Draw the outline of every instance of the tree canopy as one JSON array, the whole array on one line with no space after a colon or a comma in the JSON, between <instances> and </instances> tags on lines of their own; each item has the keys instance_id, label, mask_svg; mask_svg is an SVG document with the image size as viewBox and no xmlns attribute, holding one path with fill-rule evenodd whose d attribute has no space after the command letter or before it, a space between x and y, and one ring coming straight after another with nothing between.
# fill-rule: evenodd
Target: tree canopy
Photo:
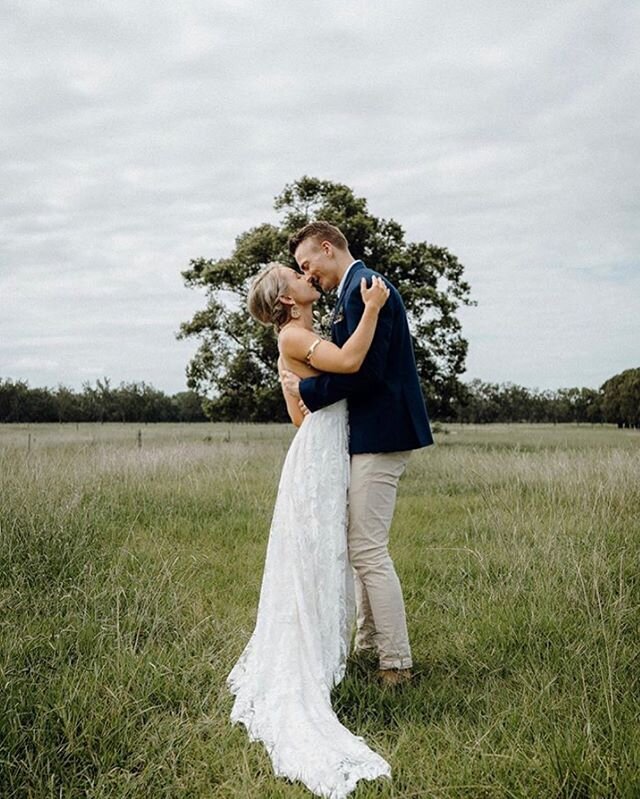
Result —
<instances>
[{"instance_id":1,"label":"tree canopy","mask_svg":"<svg viewBox=\"0 0 640 799\"><path fill-rule=\"evenodd\" d=\"M280 224L262 223L237 236L231 256L218 259L194 258L182 274L187 286L206 290L206 306L180 327L179 338L196 337L200 344L187 369L187 386L207 398L204 407L211 419L255 421L286 420L276 369L277 349L275 334L252 319L245 306L250 281L264 264L276 260L296 268L287 246L289 235L310 221L321 219L338 226L347 238L352 254L387 277L397 288L405 303L415 350L417 366L431 416L449 418L463 390L458 378L464 370L468 346L456 313L461 305L471 305L470 287L463 277L464 266L444 247L424 242L406 242L403 227L392 219L380 219L369 212L366 199L356 196L351 188L343 184L305 176L285 187L273 204L281 219ZM329 294L317 303L317 319L322 332L321 320L326 317L335 299Z\"/></svg>"}]
</instances>

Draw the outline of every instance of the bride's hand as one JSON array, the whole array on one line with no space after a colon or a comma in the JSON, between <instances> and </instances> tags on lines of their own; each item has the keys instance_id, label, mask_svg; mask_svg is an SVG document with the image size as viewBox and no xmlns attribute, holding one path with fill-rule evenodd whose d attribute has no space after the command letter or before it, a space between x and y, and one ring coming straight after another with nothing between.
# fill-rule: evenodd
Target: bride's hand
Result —
<instances>
[{"instance_id":1,"label":"bride's hand","mask_svg":"<svg viewBox=\"0 0 640 799\"><path fill-rule=\"evenodd\" d=\"M389 296L390 291L381 277L375 276L372 279L371 287L367 289L366 280L363 276L360 287L362 299L365 305L380 310L386 302Z\"/></svg>"}]
</instances>

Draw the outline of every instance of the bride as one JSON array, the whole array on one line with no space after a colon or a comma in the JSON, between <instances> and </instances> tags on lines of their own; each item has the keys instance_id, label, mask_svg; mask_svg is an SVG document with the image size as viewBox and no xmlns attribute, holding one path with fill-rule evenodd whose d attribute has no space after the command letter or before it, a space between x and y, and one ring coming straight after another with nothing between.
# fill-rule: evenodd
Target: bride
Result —
<instances>
[{"instance_id":1,"label":"bride","mask_svg":"<svg viewBox=\"0 0 640 799\"><path fill-rule=\"evenodd\" d=\"M303 782L315 795L337 799L348 796L359 780L391 775L388 763L342 725L331 707L330 692L344 677L355 612L353 577L347 553L347 494L349 475L347 408L345 399L305 417L294 399L284 393L291 421L299 428L285 458L272 519L255 628L248 643L226 681L235 698L231 714L232 723L243 723L251 740L262 740L268 752L276 775ZM360 289L365 309L357 328L342 349L316 335L312 327L312 305L321 295L304 276L279 263L271 263L256 277L249 292L248 305L253 318L276 329L280 356L278 365L306 378L321 371L357 373L373 340L379 312L390 294L382 279L374 277L368 289L363 278Z\"/></svg>"}]
</instances>

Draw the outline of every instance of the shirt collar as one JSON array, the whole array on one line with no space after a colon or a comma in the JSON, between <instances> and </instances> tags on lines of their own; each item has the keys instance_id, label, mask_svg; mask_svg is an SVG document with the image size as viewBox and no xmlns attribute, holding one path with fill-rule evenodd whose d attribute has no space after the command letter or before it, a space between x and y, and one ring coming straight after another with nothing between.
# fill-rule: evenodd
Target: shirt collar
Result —
<instances>
[{"instance_id":1,"label":"shirt collar","mask_svg":"<svg viewBox=\"0 0 640 799\"><path fill-rule=\"evenodd\" d=\"M352 268L358 261L358 259L356 259L348 266L337 288L337 298L339 298L341 294L345 284L347 276Z\"/></svg>"}]
</instances>

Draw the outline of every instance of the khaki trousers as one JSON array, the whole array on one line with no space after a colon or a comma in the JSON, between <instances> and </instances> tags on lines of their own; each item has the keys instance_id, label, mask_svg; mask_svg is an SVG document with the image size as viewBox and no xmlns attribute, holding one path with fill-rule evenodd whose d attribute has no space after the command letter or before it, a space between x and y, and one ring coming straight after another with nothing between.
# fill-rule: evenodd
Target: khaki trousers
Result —
<instances>
[{"instance_id":1,"label":"khaki trousers","mask_svg":"<svg viewBox=\"0 0 640 799\"><path fill-rule=\"evenodd\" d=\"M370 649L377 652L381 669L410 668L412 663L402 591L388 548L389 530L394 512L398 482L407 464L411 451L364 454L352 455L349 494L349 517L348 546L351 563L354 570L357 607L357 630L355 644L355 650Z\"/></svg>"}]
</instances>

